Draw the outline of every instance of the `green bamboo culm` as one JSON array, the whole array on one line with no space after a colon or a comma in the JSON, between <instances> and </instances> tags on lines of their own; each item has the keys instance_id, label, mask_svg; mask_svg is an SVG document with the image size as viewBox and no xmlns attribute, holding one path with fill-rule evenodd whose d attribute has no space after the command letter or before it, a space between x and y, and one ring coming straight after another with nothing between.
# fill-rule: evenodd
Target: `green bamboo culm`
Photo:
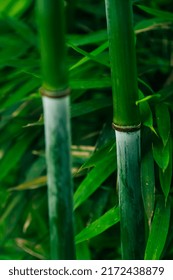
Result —
<instances>
[{"instance_id":1,"label":"green bamboo culm","mask_svg":"<svg viewBox=\"0 0 173 280\"><path fill-rule=\"evenodd\" d=\"M64 7L64 0L37 0L37 14L40 39L41 55L41 59L43 79L43 84L40 90L42 96L44 116L46 152L48 184L48 203L49 213L50 235L50 258L56 260L66 260L75 259L74 231L73 212L73 200L72 202L73 193L71 173L71 162L70 149L71 145L70 126L70 106L68 80L66 61L65 30Z\"/></svg>"},{"instance_id":2,"label":"green bamboo culm","mask_svg":"<svg viewBox=\"0 0 173 280\"><path fill-rule=\"evenodd\" d=\"M117 165L118 171L117 173L118 181L120 212L121 242L123 259L143 259L144 255L144 213L141 193L140 170L141 153L140 152L140 116L139 109L135 103L138 98L137 73L134 38L132 12L132 1L128 0L105 0L106 6L106 12L109 46L112 80L113 102L113 128L115 129L117 152Z\"/></svg>"},{"instance_id":3,"label":"green bamboo culm","mask_svg":"<svg viewBox=\"0 0 173 280\"><path fill-rule=\"evenodd\" d=\"M66 60L65 36L64 1L62 0L50 0L52 1L44 0L38 0L38 17L40 33L41 54L42 58L41 65L42 63L43 82L43 86L48 90L55 92L64 89L68 87L68 80L66 64L65 62Z\"/></svg>"},{"instance_id":4,"label":"green bamboo culm","mask_svg":"<svg viewBox=\"0 0 173 280\"><path fill-rule=\"evenodd\" d=\"M134 41L133 27L132 20L132 11L131 2L133 1L127 0L122 1L120 0L105 0L106 4L107 24L108 28L108 32L110 47L110 55L112 74L113 103L114 112L113 119L114 124L118 126L136 126L140 124L140 117L138 107L134 104L138 98L137 76L136 65L136 61Z\"/></svg>"}]
</instances>

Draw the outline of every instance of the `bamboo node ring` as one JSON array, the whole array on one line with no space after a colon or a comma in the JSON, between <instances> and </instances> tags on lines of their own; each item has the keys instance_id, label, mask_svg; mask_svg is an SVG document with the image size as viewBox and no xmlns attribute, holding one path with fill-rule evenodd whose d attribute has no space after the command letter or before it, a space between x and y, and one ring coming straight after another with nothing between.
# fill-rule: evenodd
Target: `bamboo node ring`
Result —
<instances>
[{"instance_id":1,"label":"bamboo node ring","mask_svg":"<svg viewBox=\"0 0 173 280\"><path fill-rule=\"evenodd\" d=\"M51 98L60 98L70 95L70 90L71 92L70 88L67 88L63 90L59 90L55 91L48 90L43 87L42 86L39 90L40 94L43 96L45 96Z\"/></svg>"},{"instance_id":2,"label":"bamboo node ring","mask_svg":"<svg viewBox=\"0 0 173 280\"><path fill-rule=\"evenodd\" d=\"M112 124L112 128L115 130L122 132L131 132L139 130L141 127L141 123L137 125L133 126L120 126L113 123Z\"/></svg>"}]
</instances>

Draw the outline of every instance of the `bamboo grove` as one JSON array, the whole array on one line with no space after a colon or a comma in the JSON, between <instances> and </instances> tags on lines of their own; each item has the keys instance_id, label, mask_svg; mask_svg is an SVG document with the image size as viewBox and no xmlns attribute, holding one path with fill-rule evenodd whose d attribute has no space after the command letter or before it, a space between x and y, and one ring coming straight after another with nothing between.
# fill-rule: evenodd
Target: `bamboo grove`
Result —
<instances>
[{"instance_id":1,"label":"bamboo grove","mask_svg":"<svg viewBox=\"0 0 173 280\"><path fill-rule=\"evenodd\" d=\"M172 214L173 204L172 189L172 117L173 111L172 55L173 1L147 0L140 1L102 0L92 1L72 0L27 0L19 1L7 0L0 2L0 65L1 69L0 82L0 111L1 115L0 124L1 135L0 140L0 259L52 259L56 260L135 259L173 259L173 231Z\"/></svg>"}]
</instances>

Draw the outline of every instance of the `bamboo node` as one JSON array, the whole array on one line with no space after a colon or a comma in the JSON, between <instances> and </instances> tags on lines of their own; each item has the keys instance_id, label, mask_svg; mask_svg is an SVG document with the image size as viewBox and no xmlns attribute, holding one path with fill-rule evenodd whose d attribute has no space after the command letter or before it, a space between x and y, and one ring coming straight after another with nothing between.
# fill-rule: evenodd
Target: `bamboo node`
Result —
<instances>
[{"instance_id":1,"label":"bamboo node","mask_svg":"<svg viewBox=\"0 0 173 280\"><path fill-rule=\"evenodd\" d=\"M137 125L131 126L120 126L113 123L112 124L112 128L117 131L124 132L131 132L139 130L141 127L141 123Z\"/></svg>"},{"instance_id":2,"label":"bamboo node","mask_svg":"<svg viewBox=\"0 0 173 280\"><path fill-rule=\"evenodd\" d=\"M43 87L42 86L39 90L40 94L43 96L45 96L51 98L60 98L70 95L70 90L71 92L70 88L67 88L63 90L51 91L53 90L48 90Z\"/></svg>"}]
</instances>

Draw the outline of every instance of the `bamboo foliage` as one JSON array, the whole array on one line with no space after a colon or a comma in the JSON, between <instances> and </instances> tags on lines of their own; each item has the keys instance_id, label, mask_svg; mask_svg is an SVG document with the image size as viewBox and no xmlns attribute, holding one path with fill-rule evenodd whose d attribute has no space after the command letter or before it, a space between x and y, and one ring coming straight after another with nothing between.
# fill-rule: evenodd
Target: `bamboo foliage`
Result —
<instances>
[{"instance_id":1,"label":"bamboo foliage","mask_svg":"<svg viewBox=\"0 0 173 280\"><path fill-rule=\"evenodd\" d=\"M65 12L67 16L68 47L68 58L64 50L64 59L68 61L70 74L69 85L72 90L70 107L73 126L72 167L74 187L74 197L76 244L76 255L78 260L99 259L121 259L118 193L115 189L115 173L117 169L116 152L122 155L118 157L118 174L121 168L125 178L126 174L124 166L127 166L129 181L133 182L135 177L139 178L134 153L136 146L136 157L141 164L141 183L145 215L145 259L173 259L173 230L172 217L173 203L172 156L173 152L172 145L173 93L171 60L172 46L172 30L173 14L171 10L172 0L143 1L143 5L139 5L139 1L133 0L134 10L134 28L136 36L136 52L138 56L139 92L133 110L140 109L141 130L130 132L124 137L125 131L116 131L116 135L126 146L116 142L110 124L112 116L111 78L108 72L110 68L107 35L105 24L105 12L102 1L65 0ZM73 258L73 256L57 255L59 237L54 239L58 230L52 219L49 223L48 215L47 182L54 187L59 181L50 181L50 173L56 172L56 175L70 172L70 164L62 162L63 168L50 168L47 175L46 161L53 153L49 146L45 155L44 123L50 128L45 130L48 140L55 141L59 158L55 157L54 164L58 165L62 158L58 149L64 151L63 158L70 160L67 146L71 146L68 132L70 128L69 113L69 96L58 98L43 97L44 116L41 95L37 92L43 80L44 86L41 92L51 94L65 91L68 87L67 69L55 75L54 85L46 78L52 70L47 70L44 80L40 74L40 55L37 44L38 40L37 25L39 18L35 13L34 4L38 1L28 0L2 0L0 6L0 24L1 28L0 45L0 136L0 259L45 260L51 258ZM64 201L56 187L52 190L49 211L53 218L67 201L67 192ZM55 228L55 236L51 235L54 252L50 254L49 237L50 223L52 232ZM133 221L128 219L130 212L123 212L128 214L124 233L126 237ZM135 203L134 198L139 194L136 182L135 196L131 196L130 208ZM122 160L125 154L131 157L131 163ZM57 81L62 73L64 82L58 85ZM133 147L127 148L129 138L134 143ZM70 144L58 142L63 136ZM61 220L62 229L67 225L65 218ZM125 24L126 17L123 9L122 20ZM54 118L59 124L60 133L55 125ZM62 119L59 114L63 107L64 113ZM75 22L71 23L74 13L75 2ZM118 9L112 11L115 19ZM55 51L60 60L63 55ZM60 69L61 62L53 66ZM140 136L142 143L140 160ZM137 219L138 210L132 216ZM128 40L124 39L123 46L118 55ZM43 58L46 62L45 54L52 55L46 51ZM116 114L113 121L117 125ZM134 237L126 245L132 244ZM55 58L51 65L59 60ZM45 22L46 26L48 18L47 13ZM122 207L121 212L121 224L122 226ZM58 22L58 15L54 22ZM68 189L63 187L64 193ZM57 203L61 197L61 204ZM128 94L127 101L131 100ZM64 168L69 171L64 173ZM64 249L69 255L69 250ZM126 62L126 68L130 68ZM131 189L133 195L133 183Z\"/></svg>"}]
</instances>

